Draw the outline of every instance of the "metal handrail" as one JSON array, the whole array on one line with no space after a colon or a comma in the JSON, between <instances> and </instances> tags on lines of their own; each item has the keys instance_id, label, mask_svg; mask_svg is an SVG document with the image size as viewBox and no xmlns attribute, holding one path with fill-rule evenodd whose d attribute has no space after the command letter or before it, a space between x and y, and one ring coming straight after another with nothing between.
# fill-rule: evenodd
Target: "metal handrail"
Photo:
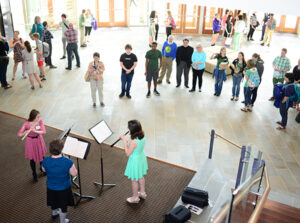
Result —
<instances>
[{"instance_id":1,"label":"metal handrail","mask_svg":"<svg viewBox=\"0 0 300 223\"><path fill-rule=\"evenodd\" d=\"M266 188L261 198L250 218L248 221L248 223L255 223L257 222L262 211L264 205L267 199L269 193L271 189L269 179L267 168L265 166L264 171L265 171L264 176L266 183ZM248 190L256 183L259 181L260 181L261 177L259 177L252 182L252 183L247 186L243 192L237 194L235 199L234 200L233 204L233 208L241 201L244 196L248 194ZM217 223L222 222L228 212L228 211L230 207L230 203L227 203L218 214L211 222L213 223Z\"/></svg>"},{"instance_id":2,"label":"metal handrail","mask_svg":"<svg viewBox=\"0 0 300 223\"><path fill-rule=\"evenodd\" d=\"M235 143L224 137L220 135L215 132L215 134L218 138L219 137L225 141L229 142L231 144L240 149L242 149L242 146L239 145ZM210 131L209 134L210 135L211 135Z\"/></svg>"}]
</instances>

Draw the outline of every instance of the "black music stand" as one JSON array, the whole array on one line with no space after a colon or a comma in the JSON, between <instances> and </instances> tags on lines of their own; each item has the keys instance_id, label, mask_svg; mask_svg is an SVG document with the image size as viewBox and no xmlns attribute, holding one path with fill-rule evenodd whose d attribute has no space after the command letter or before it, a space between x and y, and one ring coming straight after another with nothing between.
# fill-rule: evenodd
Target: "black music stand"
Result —
<instances>
[{"instance_id":1,"label":"black music stand","mask_svg":"<svg viewBox=\"0 0 300 223\"><path fill-rule=\"evenodd\" d=\"M112 135L112 131L111 130L104 120L102 120L92 127L89 130L94 139L96 140L100 147L100 155L101 175L101 183L97 182L94 182L94 184L101 186L99 193L99 195L101 195L104 187L113 187L117 185L115 184L104 184L104 171L103 162L102 145L101 147L102 142L108 138Z\"/></svg>"},{"instance_id":2,"label":"black music stand","mask_svg":"<svg viewBox=\"0 0 300 223\"><path fill-rule=\"evenodd\" d=\"M63 138L68 136L70 132L72 127L73 127L74 124L72 124L72 125L63 131L58 137L59 140L62 140ZM77 177L76 175L75 177L71 178L72 184L78 189L79 189L79 185L76 181ZM69 157L70 159L70 154Z\"/></svg>"},{"instance_id":3,"label":"black music stand","mask_svg":"<svg viewBox=\"0 0 300 223\"><path fill-rule=\"evenodd\" d=\"M93 196L83 195L82 192L81 180L80 176L80 172L79 159L83 159L86 160L88 153L90 149L90 142L86 140L75 137L72 137L68 136L65 143L64 148L62 152L63 153L67 155L75 157L77 159L78 181L78 185L79 193L77 192L73 192L74 195L78 197L78 199L76 203L75 202L75 207L77 207L81 200L82 199L91 199L89 200L96 198Z\"/></svg>"}]
</instances>

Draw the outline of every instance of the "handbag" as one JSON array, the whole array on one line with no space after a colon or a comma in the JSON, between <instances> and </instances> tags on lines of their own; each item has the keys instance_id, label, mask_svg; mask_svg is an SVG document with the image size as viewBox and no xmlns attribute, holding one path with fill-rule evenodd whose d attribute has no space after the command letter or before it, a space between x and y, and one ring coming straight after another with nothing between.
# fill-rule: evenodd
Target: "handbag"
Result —
<instances>
[{"instance_id":1,"label":"handbag","mask_svg":"<svg viewBox=\"0 0 300 223\"><path fill-rule=\"evenodd\" d=\"M29 34L29 35L31 39L32 40L33 40L33 36L32 29ZM37 25L35 23L35 32L37 32Z\"/></svg>"},{"instance_id":2,"label":"handbag","mask_svg":"<svg viewBox=\"0 0 300 223\"><path fill-rule=\"evenodd\" d=\"M203 208L209 204L208 201L208 192L194 188L186 187L181 197L182 202L189 204L195 205L196 206L200 208Z\"/></svg>"},{"instance_id":3,"label":"handbag","mask_svg":"<svg viewBox=\"0 0 300 223\"><path fill-rule=\"evenodd\" d=\"M90 82L90 75L88 71L85 73L84 79L86 82Z\"/></svg>"},{"instance_id":4,"label":"handbag","mask_svg":"<svg viewBox=\"0 0 300 223\"><path fill-rule=\"evenodd\" d=\"M225 44L226 47L230 47L232 40L231 34L230 37L227 38Z\"/></svg>"},{"instance_id":5,"label":"handbag","mask_svg":"<svg viewBox=\"0 0 300 223\"><path fill-rule=\"evenodd\" d=\"M165 214L165 216L164 223L183 223L190 219L191 215L191 211L185 207L181 205L175 208L174 208Z\"/></svg>"}]
</instances>

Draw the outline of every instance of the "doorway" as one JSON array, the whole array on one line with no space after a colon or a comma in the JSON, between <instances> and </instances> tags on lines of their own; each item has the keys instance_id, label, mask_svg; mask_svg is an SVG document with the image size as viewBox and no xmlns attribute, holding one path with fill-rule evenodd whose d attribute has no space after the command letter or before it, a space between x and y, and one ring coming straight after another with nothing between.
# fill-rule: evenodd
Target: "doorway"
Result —
<instances>
[{"instance_id":1,"label":"doorway","mask_svg":"<svg viewBox=\"0 0 300 223\"><path fill-rule=\"evenodd\" d=\"M97 3L97 15L98 25L101 27L125 26L127 26L127 1L125 0L98 0Z\"/></svg>"}]
</instances>

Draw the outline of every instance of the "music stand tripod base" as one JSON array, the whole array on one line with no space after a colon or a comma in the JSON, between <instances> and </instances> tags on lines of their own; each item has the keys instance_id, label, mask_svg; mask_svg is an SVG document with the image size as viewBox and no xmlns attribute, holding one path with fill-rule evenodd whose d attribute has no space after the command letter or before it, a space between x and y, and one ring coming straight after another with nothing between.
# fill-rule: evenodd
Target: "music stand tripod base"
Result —
<instances>
[{"instance_id":1,"label":"music stand tripod base","mask_svg":"<svg viewBox=\"0 0 300 223\"><path fill-rule=\"evenodd\" d=\"M113 187L117 185L115 184L103 184L98 182L94 182L95 185L101 186L99 193L99 197L101 195L103 191L103 187Z\"/></svg>"}]
</instances>

